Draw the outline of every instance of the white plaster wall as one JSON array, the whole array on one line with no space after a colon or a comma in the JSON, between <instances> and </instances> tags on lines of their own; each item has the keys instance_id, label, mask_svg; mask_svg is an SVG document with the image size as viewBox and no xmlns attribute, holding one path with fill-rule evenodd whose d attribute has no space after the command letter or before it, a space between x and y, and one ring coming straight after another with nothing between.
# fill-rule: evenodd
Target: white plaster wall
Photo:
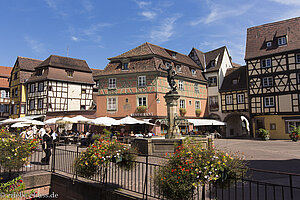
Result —
<instances>
[{"instance_id":1,"label":"white plaster wall","mask_svg":"<svg viewBox=\"0 0 300 200\"><path fill-rule=\"evenodd\" d=\"M218 88L220 89L222 85L224 78L228 68L232 68L232 66L229 55L228 50L227 52L226 48L223 56L223 59L219 70L218 77L219 75L218 84L219 82Z\"/></svg>"},{"instance_id":2,"label":"white plaster wall","mask_svg":"<svg viewBox=\"0 0 300 200\"><path fill-rule=\"evenodd\" d=\"M69 99L68 102L68 109L69 111L74 110L80 110L80 99Z\"/></svg>"},{"instance_id":3,"label":"white plaster wall","mask_svg":"<svg viewBox=\"0 0 300 200\"><path fill-rule=\"evenodd\" d=\"M68 97L71 98L80 98L81 96L81 85L69 84L68 91L69 89L68 93Z\"/></svg>"}]
</instances>

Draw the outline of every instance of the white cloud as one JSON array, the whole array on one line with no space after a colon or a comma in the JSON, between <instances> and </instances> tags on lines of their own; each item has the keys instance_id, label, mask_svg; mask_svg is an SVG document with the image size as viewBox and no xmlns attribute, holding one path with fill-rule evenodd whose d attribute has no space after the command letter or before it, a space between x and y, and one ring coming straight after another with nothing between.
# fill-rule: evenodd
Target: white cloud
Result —
<instances>
[{"instance_id":1,"label":"white cloud","mask_svg":"<svg viewBox=\"0 0 300 200\"><path fill-rule=\"evenodd\" d=\"M57 6L55 0L45 0L49 7L55 9L57 9Z\"/></svg>"},{"instance_id":2,"label":"white cloud","mask_svg":"<svg viewBox=\"0 0 300 200\"><path fill-rule=\"evenodd\" d=\"M79 41L79 38L74 36L72 36L71 39L76 42Z\"/></svg>"},{"instance_id":3,"label":"white cloud","mask_svg":"<svg viewBox=\"0 0 300 200\"><path fill-rule=\"evenodd\" d=\"M85 10L88 12L92 11L94 7L91 1L89 0L82 0L81 2Z\"/></svg>"},{"instance_id":4,"label":"white cloud","mask_svg":"<svg viewBox=\"0 0 300 200\"><path fill-rule=\"evenodd\" d=\"M168 41L174 34L174 28L176 20L181 16L173 16L175 17L170 17L163 20L160 26L155 29L151 31L150 36L150 38L151 42L158 44Z\"/></svg>"},{"instance_id":5,"label":"white cloud","mask_svg":"<svg viewBox=\"0 0 300 200\"><path fill-rule=\"evenodd\" d=\"M300 7L300 1L298 0L269 0L275 2L282 4L289 5L299 5Z\"/></svg>"},{"instance_id":6,"label":"white cloud","mask_svg":"<svg viewBox=\"0 0 300 200\"><path fill-rule=\"evenodd\" d=\"M212 5L210 14L206 17L205 18L201 18L197 20L190 22L190 25L194 26L200 24L200 23L209 24L216 21L224 19L230 17L234 17L242 15L248 11L252 6L250 5L244 5L237 8L235 8L229 9L223 6L217 5Z\"/></svg>"},{"instance_id":7,"label":"white cloud","mask_svg":"<svg viewBox=\"0 0 300 200\"><path fill-rule=\"evenodd\" d=\"M26 36L25 39L26 42L29 47L31 48L33 52L37 54L41 54L45 52L45 48L43 43L42 43L37 40L30 38L32 37Z\"/></svg>"},{"instance_id":8,"label":"white cloud","mask_svg":"<svg viewBox=\"0 0 300 200\"><path fill-rule=\"evenodd\" d=\"M151 3L150 1L135 1L137 5L141 8L143 8L152 4Z\"/></svg>"},{"instance_id":9,"label":"white cloud","mask_svg":"<svg viewBox=\"0 0 300 200\"><path fill-rule=\"evenodd\" d=\"M92 25L88 28L84 30L83 29L83 34L87 36L89 36L96 35L98 31L100 31L102 28L112 26L112 24L106 23L101 23L97 24L94 24Z\"/></svg>"},{"instance_id":10,"label":"white cloud","mask_svg":"<svg viewBox=\"0 0 300 200\"><path fill-rule=\"evenodd\" d=\"M155 12L149 11L145 11L140 14L150 20L154 19L155 18L157 14Z\"/></svg>"}]
</instances>

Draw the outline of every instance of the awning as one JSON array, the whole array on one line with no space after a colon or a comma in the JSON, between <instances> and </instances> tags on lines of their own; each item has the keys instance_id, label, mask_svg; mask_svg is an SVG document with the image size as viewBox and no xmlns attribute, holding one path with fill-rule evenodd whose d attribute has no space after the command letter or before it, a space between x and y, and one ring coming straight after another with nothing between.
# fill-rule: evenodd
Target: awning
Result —
<instances>
[{"instance_id":1,"label":"awning","mask_svg":"<svg viewBox=\"0 0 300 200\"><path fill-rule=\"evenodd\" d=\"M188 119L188 122L193 124L195 126L212 126L210 125L217 126L222 126L227 125L225 124L227 123L216 120L210 119Z\"/></svg>"}]
</instances>

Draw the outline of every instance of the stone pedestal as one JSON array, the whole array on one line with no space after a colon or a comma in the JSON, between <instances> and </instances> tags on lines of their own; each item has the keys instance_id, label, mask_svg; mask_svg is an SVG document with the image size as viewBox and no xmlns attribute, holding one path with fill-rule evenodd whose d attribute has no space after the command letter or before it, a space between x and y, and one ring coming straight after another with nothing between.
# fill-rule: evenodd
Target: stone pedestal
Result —
<instances>
[{"instance_id":1,"label":"stone pedestal","mask_svg":"<svg viewBox=\"0 0 300 200\"><path fill-rule=\"evenodd\" d=\"M167 133L165 137L167 139L177 139L181 138L181 135L179 130L178 125L175 124L175 118L177 118L177 110L178 100L180 97L180 95L176 92L168 92L164 97L167 104L167 109L168 129Z\"/></svg>"}]
</instances>

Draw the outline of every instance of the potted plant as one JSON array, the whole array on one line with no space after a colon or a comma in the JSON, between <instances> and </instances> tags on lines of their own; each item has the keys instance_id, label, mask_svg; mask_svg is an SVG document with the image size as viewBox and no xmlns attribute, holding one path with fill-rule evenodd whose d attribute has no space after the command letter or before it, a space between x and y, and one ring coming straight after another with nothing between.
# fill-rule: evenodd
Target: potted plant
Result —
<instances>
[{"instance_id":1,"label":"potted plant","mask_svg":"<svg viewBox=\"0 0 300 200\"><path fill-rule=\"evenodd\" d=\"M201 109L197 109L196 108L195 113L197 117L200 117L201 113Z\"/></svg>"},{"instance_id":2,"label":"potted plant","mask_svg":"<svg viewBox=\"0 0 300 200\"><path fill-rule=\"evenodd\" d=\"M295 129L289 134L289 138L290 137L292 141L297 142L299 140L300 134L300 126L296 127L294 126L293 128Z\"/></svg>"},{"instance_id":3,"label":"potted plant","mask_svg":"<svg viewBox=\"0 0 300 200\"><path fill-rule=\"evenodd\" d=\"M145 106L139 106L136 108L136 112L141 113L145 113L147 111L147 107Z\"/></svg>"},{"instance_id":4,"label":"potted plant","mask_svg":"<svg viewBox=\"0 0 300 200\"><path fill-rule=\"evenodd\" d=\"M186 113L187 112L185 108L180 108L179 111L181 116L184 117Z\"/></svg>"},{"instance_id":5,"label":"potted plant","mask_svg":"<svg viewBox=\"0 0 300 200\"><path fill-rule=\"evenodd\" d=\"M259 136L260 137L264 140L267 141L265 140L269 140L270 135L268 130L261 128L258 130L257 131L257 132Z\"/></svg>"}]
</instances>

